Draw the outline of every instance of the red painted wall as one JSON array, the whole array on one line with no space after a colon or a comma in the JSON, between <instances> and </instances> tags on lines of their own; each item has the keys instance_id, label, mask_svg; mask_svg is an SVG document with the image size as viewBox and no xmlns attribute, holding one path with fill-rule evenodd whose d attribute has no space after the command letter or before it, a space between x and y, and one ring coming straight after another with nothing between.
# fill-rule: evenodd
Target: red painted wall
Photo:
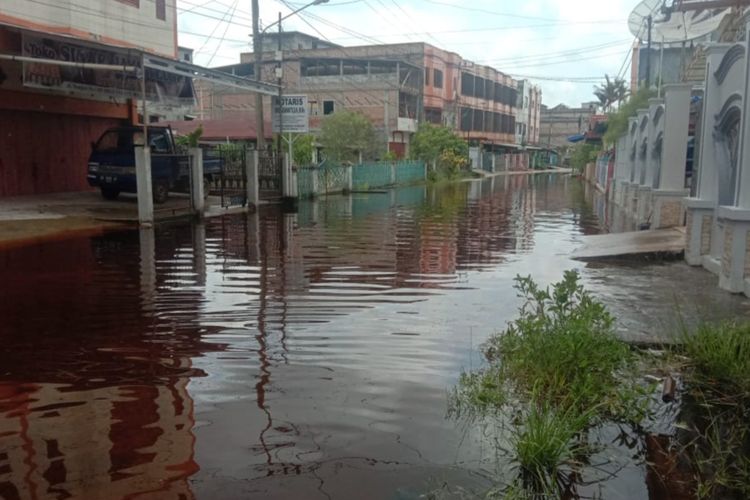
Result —
<instances>
[{"instance_id":1,"label":"red painted wall","mask_svg":"<svg viewBox=\"0 0 750 500\"><path fill-rule=\"evenodd\" d=\"M120 119L108 118L0 109L0 197L58 192L90 190L86 180L87 165L91 141L96 140L104 130L122 123Z\"/></svg>"}]
</instances>

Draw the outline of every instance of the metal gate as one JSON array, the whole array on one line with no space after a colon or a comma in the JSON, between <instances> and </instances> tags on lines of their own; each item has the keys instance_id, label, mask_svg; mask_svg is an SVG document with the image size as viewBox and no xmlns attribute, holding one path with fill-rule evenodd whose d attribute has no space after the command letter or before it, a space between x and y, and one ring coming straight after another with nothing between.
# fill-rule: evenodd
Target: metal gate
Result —
<instances>
[{"instance_id":1,"label":"metal gate","mask_svg":"<svg viewBox=\"0 0 750 500\"><path fill-rule=\"evenodd\" d=\"M221 144L203 153L221 160L221 170L219 176L211 179L206 189L207 195L220 196L222 207L243 206L247 205L246 147L232 144Z\"/></svg>"},{"instance_id":2,"label":"metal gate","mask_svg":"<svg viewBox=\"0 0 750 500\"><path fill-rule=\"evenodd\" d=\"M281 198L282 194L282 173L281 166L277 156L272 153L266 152L259 152L258 178L259 186L259 195L261 199Z\"/></svg>"}]
</instances>

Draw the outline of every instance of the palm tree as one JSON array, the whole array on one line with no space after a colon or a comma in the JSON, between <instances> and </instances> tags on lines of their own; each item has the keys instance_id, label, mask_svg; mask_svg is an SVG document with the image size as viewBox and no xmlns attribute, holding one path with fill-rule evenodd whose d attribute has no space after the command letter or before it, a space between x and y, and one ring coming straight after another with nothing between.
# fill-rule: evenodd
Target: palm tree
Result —
<instances>
[{"instance_id":1,"label":"palm tree","mask_svg":"<svg viewBox=\"0 0 750 500\"><path fill-rule=\"evenodd\" d=\"M594 94L597 98L605 111L609 112L614 104L618 104L621 102L628 96L629 92L625 80L621 78L610 79L609 75L605 74L605 83L599 86L595 86L594 90Z\"/></svg>"}]
</instances>

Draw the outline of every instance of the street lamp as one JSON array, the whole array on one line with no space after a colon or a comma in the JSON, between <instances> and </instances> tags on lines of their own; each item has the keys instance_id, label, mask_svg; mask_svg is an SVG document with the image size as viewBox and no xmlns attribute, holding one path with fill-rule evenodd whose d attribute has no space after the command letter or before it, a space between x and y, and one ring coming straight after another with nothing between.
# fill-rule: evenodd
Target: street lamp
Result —
<instances>
[{"instance_id":1,"label":"street lamp","mask_svg":"<svg viewBox=\"0 0 750 500\"><path fill-rule=\"evenodd\" d=\"M259 13L258 0L252 0L253 28L254 64L254 71L256 80L261 81L262 43L262 35L266 33L270 28L278 24L279 28L278 50L281 51L281 25L282 21L296 14L309 7L326 3L330 0L316 0L297 9L286 16L282 17L279 12L279 19L273 23L268 25L261 32L259 29ZM256 123L257 149L261 150L265 149L264 122L262 95L256 93ZM279 75L279 99L281 96L281 78Z\"/></svg>"}]
</instances>

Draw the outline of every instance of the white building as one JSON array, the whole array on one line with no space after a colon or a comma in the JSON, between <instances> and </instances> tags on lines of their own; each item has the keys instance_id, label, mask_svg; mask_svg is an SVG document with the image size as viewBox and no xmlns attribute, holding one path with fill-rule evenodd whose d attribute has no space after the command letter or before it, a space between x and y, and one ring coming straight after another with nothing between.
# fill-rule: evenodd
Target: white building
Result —
<instances>
[{"instance_id":1,"label":"white building","mask_svg":"<svg viewBox=\"0 0 750 500\"><path fill-rule=\"evenodd\" d=\"M40 2L27 0L1 0L0 5L0 24L24 28L43 33L64 35L114 46L136 48L171 58L177 58L176 0L57 0Z\"/></svg>"}]
</instances>

